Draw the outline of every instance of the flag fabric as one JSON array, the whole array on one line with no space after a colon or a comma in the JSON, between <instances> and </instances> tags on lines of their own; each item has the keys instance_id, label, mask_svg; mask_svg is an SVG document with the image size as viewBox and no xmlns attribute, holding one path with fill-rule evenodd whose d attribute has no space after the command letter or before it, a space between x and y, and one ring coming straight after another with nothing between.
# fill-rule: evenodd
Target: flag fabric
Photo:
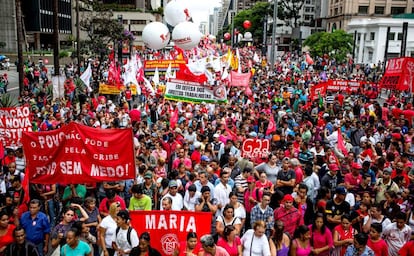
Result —
<instances>
[{"instance_id":1,"label":"flag fabric","mask_svg":"<svg viewBox=\"0 0 414 256\"><path fill-rule=\"evenodd\" d=\"M180 68L179 69L177 73L176 71L176 78L180 80L196 82L203 84L208 80L205 74L195 75L197 74L192 73L188 66L183 64L180 64Z\"/></svg>"},{"instance_id":2,"label":"flag fabric","mask_svg":"<svg viewBox=\"0 0 414 256\"><path fill-rule=\"evenodd\" d=\"M145 88L149 91L151 95L154 95L155 93L155 91L150 82L144 77L143 78L145 86Z\"/></svg>"},{"instance_id":3,"label":"flag fabric","mask_svg":"<svg viewBox=\"0 0 414 256\"><path fill-rule=\"evenodd\" d=\"M323 105L323 99L319 91L318 93L319 107L322 107Z\"/></svg>"},{"instance_id":4,"label":"flag fabric","mask_svg":"<svg viewBox=\"0 0 414 256\"><path fill-rule=\"evenodd\" d=\"M276 125L273 114L271 114L271 115L268 126L266 132L266 134L267 136L273 132L276 131Z\"/></svg>"},{"instance_id":5,"label":"flag fabric","mask_svg":"<svg viewBox=\"0 0 414 256\"><path fill-rule=\"evenodd\" d=\"M236 55L237 67L237 71L238 73L242 73L242 71L240 59L241 59L240 57L240 53L238 48L236 48Z\"/></svg>"},{"instance_id":6,"label":"flag fabric","mask_svg":"<svg viewBox=\"0 0 414 256\"><path fill-rule=\"evenodd\" d=\"M256 63L260 63L260 60L256 52L255 52L253 56L253 61Z\"/></svg>"},{"instance_id":7,"label":"flag fabric","mask_svg":"<svg viewBox=\"0 0 414 256\"><path fill-rule=\"evenodd\" d=\"M90 85L90 80L92 76L92 73L91 64L89 63L87 68L80 77L80 78L86 86L88 90L88 92L92 92L93 91Z\"/></svg>"},{"instance_id":8,"label":"flag fabric","mask_svg":"<svg viewBox=\"0 0 414 256\"><path fill-rule=\"evenodd\" d=\"M22 183L22 188L24 192L23 203L28 204L30 201L30 196L29 179L29 168L26 168L25 174Z\"/></svg>"},{"instance_id":9,"label":"flag fabric","mask_svg":"<svg viewBox=\"0 0 414 256\"><path fill-rule=\"evenodd\" d=\"M159 75L158 67L156 67L153 78L152 77L152 81L153 81L155 85L159 85L160 84L160 80Z\"/></svg>"},{"instance_id":10,"label":"flag fabric","mask_svg":"<svg viewBox=\"0 0 414 256\"><path fill-rule=\"evenodd\" d=\"M306 53L306 63L309 65L313 65L314 63L314 61L311 57L309 53Z\"/></svg>"},{"instance_id":11,"label":"flag fabric","mask_svg":"<svg viewBox=\"0 0 414 256\"><path fill-rule=\"evenodd\" d=\"M345 144L343 138L342 133L340 128L338 128L338 135L337 146L340 151L345 155L343 156L347 156L348 154L348 152L345 146Z\"/></svg>"},{"instance_id":12,"label":"flag fabric","mask_svg":"<svg viewBox=\"0 0 414 256\"><path fill-rule=\"evenodd\" d=\"M240 73L233 71L231 71L231 85L234 86L245 86L243 87L249 86L251 74L250 72L248 73Z\"/></svg>"},{"instance_id":13,"label":"flag fabric","mask_svg":"<svg viewBox=\"0 0 414 256\"><path fill-rule=\"evenodd\" d=\"M170 128L174 129L178 121L178 108L175 108L173 112L171 113L170 120Z\"/></svg>"},{"instance_id":14,"label":"flag fabric","mask_svg":"<svg viewBox=\"0 0 414 256\"><path fill-rule=\"evenodd\" d=\"M167 81L170 77L171 79L173 75L172 73L171 62L170 62L166 71L165 77Z\"/></svg>"}]
</instances>

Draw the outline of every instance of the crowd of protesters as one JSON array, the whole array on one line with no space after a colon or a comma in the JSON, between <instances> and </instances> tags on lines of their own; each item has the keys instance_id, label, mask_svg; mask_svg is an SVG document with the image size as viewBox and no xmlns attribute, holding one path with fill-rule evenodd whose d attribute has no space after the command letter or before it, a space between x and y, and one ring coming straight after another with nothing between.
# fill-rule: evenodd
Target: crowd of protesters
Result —
<instances>
[{"instance_id":1,"label":"crowd of protesters","mask_svg":"<svg viewBox=\"0 0 414 256\"><path fill-rule=\"evenodd\" d=\"M376 84L384 70L382 64L361 66L348 63L340 64L326 56L317 59L311 66L302 55L289 54L279 57L273 69L265 60L254 62L254 48L242 48L242 65L246 70L249 65L255 68L250 95L238 87L229 87L228 103L222 105L207 103L195 104L164 100L161 89L152 95L142 86L143 96L130 98L129 87L119 96L102 95L77 88L73 79L76 68L70 66L66 67L65 98L50 100L46 90L50 78L46 66L27 65L24 91L20 97L21 105L30 105L33 113L33 130L41 132L60 128L70 122L76 122L99 129L132 128L134 132L136 179L96 184L54 184L46 185L30 184L30 204L23 204L24 191L22 187L26 162L23 148L7 148L1 163L0 190L1 194L0 229L0 255L162 255L150 245L150 233L138 234L129 224L129 210L181 210L212 213L211 235L200 237L190 231L186 240L176 245L174 255L354 255L409 255L414 246L411 240L414 230L414 188L411 184L414 180L414 138L412 97L410 92L387 91L386 99L381 98ZM339 79L367 81L372 82L357 92L330 92L313 101L309 98L310 86L325 79ZM270 153L264 158L242 157L242 142L248 138L270 139ZM98 65L94 72L94 90L106 77L107 65ZM173 128L170 124L171 115L178 108L178 119ZM267 130L273 117L277 128L268 135ZM343 138L344 151L338 143L339 137Z\"/></svg>"}]
</instances>

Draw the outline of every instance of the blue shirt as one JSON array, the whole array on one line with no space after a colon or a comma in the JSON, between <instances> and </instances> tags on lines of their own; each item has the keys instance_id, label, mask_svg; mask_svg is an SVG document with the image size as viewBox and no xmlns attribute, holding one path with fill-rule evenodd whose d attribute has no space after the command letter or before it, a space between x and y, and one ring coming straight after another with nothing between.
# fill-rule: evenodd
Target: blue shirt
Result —
<instances>
[{"instance_id":1,"label":"blue shirt","mask_svg":"<svg viewBox=\"0 0 414 256\"><path fill-rule=\"evenodd\" d=\"M81 240L79 240L79 244L74 248L72 248L67 244L63 245L61 249L61 254L59 255L66 256L83 256L89 254L91 251L90 246L85 242Z\"/></svg>"},{"instance_id":2,"label":"blue shirt","mask_svg":"<svg viewBox=\"0 0 414 256\"><path fill-rule=\"evenodd\" d=\"M26 233L26 239L35 244L43 243L44 241L44 235L50 233L51 229L50 230L50 225L47 215L42 212L38 212L35 218L33 219L30 214L30 211L26 211L28 212L23 213L20 219L20 225L25 229Z\"/></svg>"}]
</instances>

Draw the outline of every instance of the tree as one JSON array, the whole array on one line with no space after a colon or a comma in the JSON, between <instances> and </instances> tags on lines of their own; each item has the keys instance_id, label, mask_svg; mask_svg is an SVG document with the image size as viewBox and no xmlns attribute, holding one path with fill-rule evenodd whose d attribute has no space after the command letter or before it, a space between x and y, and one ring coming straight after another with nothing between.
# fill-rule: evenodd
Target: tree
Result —
<instances>
[{"instance_id":1,"label":"tree","mask_svg":"<svg viewBox=\"0 0 414 256\"><path fill-rule=\"evenodd\" d=\"M95 1L89 3L85 2L85 4L92 5L87 10L85 9L79 24L81 30L87 32L88 39L84 41L81 45L89 49L89 52L94 54L100 58L100 64L103 60L108 53L108 44L117 42L122 39L122 34L124 31L123 25L118 22L113 16L112 10L100 9L99 8L100 12L95 11L97 8ZM86 49L81 49L81 52L85 50Z\"/></svg>"},{"instance_id":2,"label":"tree","mask_svg":"<svg viewBox=\"0 0 414 256\"><path fill-rule=\"evenodd\" d=\"M278 3L278 19L284 21L286 25L292 27L292 28L296 28L300 27L299 20L301 17L300 12L305 2L305 0L279 0Z\"/></svg>"},{"instance_id":3,"label":"tree","mask_svg":"<svg viewBox=\"0 0 414 256\"><path fill-rule=\"evenodd\" d=\"M342 62L346 59L346 55L352 51L353 35L349 34L342 30L337 30L331 33L327 32L319 32L311 35L305 40L303 44L309 47L310 51L313 56L322 56L327 53L331 58L333 58L338 62Z\"/></svg>"},{"instance_id":4,"label":"tree","mask_svg":"<svg viewBox=\"0 0 414 256\"><path fill-rule=\"evenodd\" d=\"M250 9L244 10L238 13L234 18L234 28L238 30L239 32L243 34L248 31L252 33L252 38L257 40L261 42L263 37L264 27L263 28L264 21L270 14L271 16L273 12L268 2L258 2ZM252 25L249 29L244 29L243 24L244 20L249 20ZM231 23L228 27L223 29L223 34L226 32L231 32ZM221 34L219 34L218 37L223 35Z\"/></svg>"}]
</instances>

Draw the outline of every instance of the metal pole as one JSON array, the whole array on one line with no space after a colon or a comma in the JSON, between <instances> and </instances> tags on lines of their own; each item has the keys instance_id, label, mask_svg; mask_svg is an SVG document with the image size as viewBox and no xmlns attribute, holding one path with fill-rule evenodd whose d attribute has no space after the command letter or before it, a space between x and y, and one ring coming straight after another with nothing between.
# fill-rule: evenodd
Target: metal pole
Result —
<instances>
[{"instance_id":1,"label":"metal pole","mask_svg":"<svg viewBox=\"0 0 414 256\"><path fill-rule=\"evenodd\" d=\"M274 0L273 20L272 37L271 52L270 61L271 65L271 69L275 68L274 67L275 61L275 50L276 44L275 46L276 36L277 22L278 4L278 0Z\"/></svg>"},{"instance_id":2,"label":"metal pole","mask_svg":"<svg viewBox=\"0 0 414 256\"><path fill-rule=\"evenodd\" d=\"M266 55L267 43L267 19L268 19L267 15L265 15L263 25L264 23L263 30L263 37L262 50L262 54L265 55Z\"/></svg>"},{"instance_id":3,"label":"metal pole","mask_svg":"<svg viewBox=\"0 0 414 256\"><path fill-rule=\"evenodd\" d=\"M76 0L76 38L77 46L76 44L77 57L77 61L78 67L77 72L80 76L80 66L81 62L80 55L80 34L79 17L79 0Z\"/></svg>"},{"instance_id":4,"label":"metal pole","mask_svg":"<svg viewBox=\"0 0 414 256\"><path fill-rule=\"evenodd\" d=\"M231 15L235 12L234 11L230 11L229 13L231 18L231 47L234 47L235 38L234 23L233 15Z\"/></svg>"}]
</instances>

